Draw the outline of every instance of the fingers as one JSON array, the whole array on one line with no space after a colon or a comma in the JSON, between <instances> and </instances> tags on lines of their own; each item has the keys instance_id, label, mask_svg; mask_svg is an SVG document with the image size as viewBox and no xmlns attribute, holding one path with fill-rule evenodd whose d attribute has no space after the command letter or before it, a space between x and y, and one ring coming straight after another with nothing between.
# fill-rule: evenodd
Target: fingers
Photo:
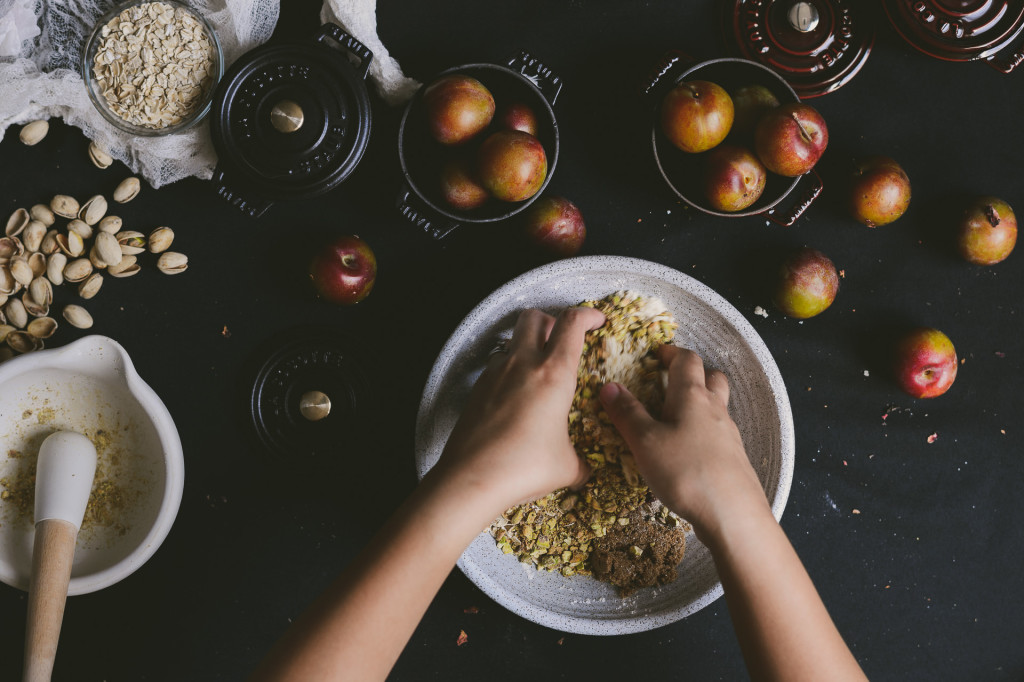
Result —
<instances>
[{"instance_id":1,"label":"fingers","mask_svg":"<svg viewBox=\"0 0 1024 682\"><path fill-rule=\"evenodd\" d=\"M728 380L725 374L718 370L708 369L705 376L705 383L707 390L713 394L724 406L728 406L729 395L730 389Z\"/></svg>"},{"instance_id":2,"label":"fingers","mask_svg":"<svg viewBox=\"0 0 1024 682\"><path fill-rule=\"evenodd\" d=\"M603 313L592 308L579 307L567 309L561 313L550 332L547 345L547 356L557 363L567 363L574 367L578 365L583 348L586 332L597 328L604 324L606 318Z\"/></svg>"},{"instance_id":3,"label":"fingers","mask_svg":"<svg viewBox=\"0 0 1024 682\"><path fill-rule=\"evenodd\" d=\"M654 420L643 405L623 386L613 382L602 387L599 398L609 418L625 439L631 446L637 442L642 432L654 424Z\"/></svg>"},{"instance_id":4,"label":"fingers","mask_svg":"<svg viewBox=\"0 0 1024 682\"><path fill-rule=\"evenodd\" d=\"M727 407L729 396L729 384L725 374L717 370L705 368L700 356L690 350L664 344L659 350L660 359L667 369L669 377L668 381L670 389L667 393L663 413L667 415L677 415L681 413L689 390L698 387L702 387L713 395L716 400Z\"/></svg>"},{"instance_id":5,"label":"fingers","mask_svg":"<svg viewBox=\"0 0 1024 682\"><path fill-rule=\"evenodd\" d=\"M543 348L555 324L555 318L539 310L533 309L528 309L521 312L514 327L512 338L507 348L510 354L522 348L539 350Z\"/></svg>"}]
</instances>

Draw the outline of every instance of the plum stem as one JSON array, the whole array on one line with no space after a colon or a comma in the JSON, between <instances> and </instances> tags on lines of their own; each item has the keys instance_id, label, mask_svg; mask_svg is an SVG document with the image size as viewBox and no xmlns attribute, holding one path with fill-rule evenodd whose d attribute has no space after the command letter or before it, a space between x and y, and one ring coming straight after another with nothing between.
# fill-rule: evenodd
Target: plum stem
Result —
<instances>
[{"instance_id":1,"label":"plum stem","mask_svg":"<svg viewBox=\"0 0 1024 682\"><path fill-rule=\"evenodd\" d=\"M994 206L988 203L984 208L984 213L986 218L992 227L998 226L1001 222L998 214Z\"/></svg>"}]
</instances>

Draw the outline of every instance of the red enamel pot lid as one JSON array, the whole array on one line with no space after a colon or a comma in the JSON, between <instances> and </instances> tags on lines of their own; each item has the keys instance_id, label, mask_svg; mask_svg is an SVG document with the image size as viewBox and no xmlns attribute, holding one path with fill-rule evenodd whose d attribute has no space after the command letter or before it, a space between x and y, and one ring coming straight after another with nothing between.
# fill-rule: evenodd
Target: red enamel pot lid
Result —
<instances>
[{"instance_id":1,"label":"red enamel pot lid","mask_svg":"<svg viewBox=\"0 0 1024 682\"><path fill-rule=\"evenodd\" d=\"M723 27L727 40L737 48L739 56L771 68L785 78L802 99L823 95L841 87L856 75L869 56L874 40L873 26L864 14L863 0L736 0L723 3Z\"/></svg>"},{"instance_id":2,"label":"red enamel pot lid","mask_svg":"<svg viewBox=\"0 0 1024 682\"><path fill-rule=\"evenodd\" d=\"M1014 41L1024 29L1024 0L884 0L883 5L892 25L914 47L931 56L950 61L967 61L990 58Z\"/></svg>"}]
</instances>

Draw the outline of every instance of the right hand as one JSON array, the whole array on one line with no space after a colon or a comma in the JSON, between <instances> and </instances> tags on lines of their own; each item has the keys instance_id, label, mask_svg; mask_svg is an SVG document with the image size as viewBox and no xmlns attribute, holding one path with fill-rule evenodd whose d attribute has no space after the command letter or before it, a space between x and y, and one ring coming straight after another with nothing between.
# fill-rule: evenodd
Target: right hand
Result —
<instances>
[{"instance_id":1,"label":"right hand","mask_svg":"<svg viewBox=\"0 0 1024 682\"><path fill-rule=\"evenodd\" d=\"M691 351L666 344L659 349L660 358L669 375L665 401L660 419L653 418L643 405L620 384L608 383L601 389L600 398L606 412L631 449L640 472L655 495L672 510L689 521L701 539L717 533L736 515L771 512L759 480L747 457L738 428L728 414L729 385L726 376L717 370L706 370L700 357Z\"/></svg>"}]
</instances>

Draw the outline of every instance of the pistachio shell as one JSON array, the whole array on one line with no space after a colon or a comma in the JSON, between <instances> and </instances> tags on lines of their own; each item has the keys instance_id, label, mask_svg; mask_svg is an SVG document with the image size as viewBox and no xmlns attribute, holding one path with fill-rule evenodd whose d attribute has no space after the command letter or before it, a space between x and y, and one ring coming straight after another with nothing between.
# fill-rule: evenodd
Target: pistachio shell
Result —
<instances>
[{"instance_id":1,"label":"pistachio shell","mask_svg":"<svg viewBox=\"0 0 1024 682\"><path fill-rule=\"evenodd\" d=\"M0 265L0 295L6 296L15 293L20 286L20 283L15 280L8 264Z\"/></svg>"},{"instance_id":2,"label":"pistachio shell","mask_svg":"<svg viewBox=\"0 0 1024 682\"><path fill-rule=\"evenodd\" d=\"M164 252L159 258L157 264L158 269L165 274L173 275L183 272L188 268L188 259L184 254L176 252Z\"/></svg>"},{"instance_id":3,"label":"pistachio shell","mask_svg":"<svg viewBox=\"0 0 1024 682\"><path fill-rule=\"evenodd\" d=\"M24 247L22 242L17 237L2 237L0 240L0 259L8 260L13 257L24 253Z\"/></svg>"},{"instance_id":4,"label":"pistachio shell","mask_svg":"<svg viewBox=\"0 0 1024 682\"><path fill-rule=\"evenodd\" d=\"M112 165L113 161L112 157L94 142L91 142L88 149L89 158L96 167L101 169L105 169Z\"/></svg>"},{"instance_id":5,"label":"pistachio shell","mask_svg":"<svg viewBox=\"0 0 1024 682\"><path fill-rule=\"evenodd\" d=\"M48 229L45 224L36 220L31 220L26 227L21 236L22 241L26 250L30 252L35 252L39 251L43 239Z\"/></svg>"},{"instance_id":6,"label":"pistachio shell","mask_svg":"<svg viewBox=\"0 0 1024 682\"><path fill-rule=\"evenodd\" d=\"M71 257L79 257L84 251L84 241L78 233L71 231L66 234L59 233L56 237L58 247L67 255Z\"/></svg>"},{"instance_id":7,"label":"pistachio shell","mask_svg":"<svg viewBox=\"0 0 1024 682\"><path fill-rule=\"evenodd\" d=\"M120 217L113 215L108 215L100 220L98 227L100 231L115 234L121 230L122 224L122 220Z\"/></svg>"},{"instance_id":8,"label":"pistachio shell","mask_svg":"<svg viewBox=\"0 0 1024 682\"><path fill-rule=\"evenodd\" d=\"M7 221L4 234L8 237L17 237L25 228L31 220L29 212L23 208L18 208L12 214Z\"/></svg>"},{"instance_id":9,"label":"pistachio shell","mask_svg":"<svg viewBox=\"0 0 1024 682\"><path fill-rule=\"evenodd\" d=\"M135 198L139 193L141 185L139 179L133 176L125 179L116 187L113 193L113 199L118 203L125 203Z\"/></svg>"},{"instance_id":10,"label":"pistachio shell","mask_svg":"<svg viewBox=\"0 0 1024 682\"><path fill-rule=\"evenodd\" d=\"M101 259L95 245L93 245L89 252L88 257L94 268L98 270L104 270L108 265Z\"/></svg>"},{"instance_id":11,"label":"pistachio shell","mask_svg":"<svg viewBox=\"0 0 1024 682\"><path fill-rule=\"evenodd\" d=\"M168 227L158 227L150 233L148 240L148 250L152 253L162 253L168 249L173 241L175 235L172 229Z\"/></svg>"},{"instance_id":12,"label":"pistachio shell","mask_svg":"<svg viewBox=\"0 0 1024 682\"><path fill-rule=\"evenodd\" d=\"M27 260L34 277L39 277L45 274L46 266L46 256L41 253L34 253L29 255Z\"/></svg>"},{"instance_id":13,"label":"pistachio shell","mask_svg":"<svg viewBox=\"0 0 1024 682\"><path fill-rule=\"evenodd\" d=\"M27 332L23 331L15 331L7 335L6 342L11 349L19 353L26 353L43 349L43 344L42 340L33 336Z\"/></svg>"},{"instance_id":14,"label":"pistachio shell","mask_svg":"<svg viewBox=\"0 0 1024 682\"><path fill-rule=\"evenodd\" d=\"M6 324L0 324L0 343L4 342L7 336L12 332L16 331L16 328L10 325Z\"/></svg>"},{"instance_id":15,"label":"pistachio shell","mask_svg":"<svg viewBox=\"0 0 1024 682\"><path fill-rule=\"evenodd\" d=\"M72 197L67 195L55 195L50 203L50 209L57 215L70 219L76 218L80 207L78 201Z\"/></svg>"},{"instance_id":16,"label":"pistachio shell","mask_svg":"<svg viewBox=\"0 0 1024 682\"><path fill-rule=\"evenodd\" d=\"M67 263L67 256L59 252L50 255L47 261L47 276L51 283L58 286L64 283L64 279L63 270Z\"/></svg>"},{"instance_id":17,"label":"pistachio shell","mask_svg":"<svg viewBox=\"0 0 1024 682\"><path fill-rule=\"evenodd\" d=\"M21 299L11 298L7 303L4 309L5 314L7 319L7 323L19 329L24 328L28 321L28 314Z\"/></svg>"},{"instance_id":18,"label":"pistachio shell","mask_svg":"<svg viewBox=\"0 0 1024 682\"><path fill-rule=\"evenodd\" d=\"M0 364L8 360L13 358L15 355L13 351L9 347L5 346L0 348Z\"/></svg>"},{"instance_id":19,"label":"pistachio shell","mask_svg":"<svg viewBox=\"0 0 1024 682\"><path fill-rule=\"evenodd\" d=\"M114 277L122 278L131 276L137 274L140 270L140 266L137 265L137 257L133 255L125 255L117 265L110 266L107 270L108 274Z\"/></svg>"},{"instance_id":20,"label":"pistachio shell","mask_svg":"<svg viewBox=\"0 0 1024 682\"><path fill-rule=\"evenodd\" d=\"M84 308L78 305L70 304L64 307L63 314L64 318L74 327L82 329L87 329L92 327L93 323L93 319L90 313Z\"/></svg>"},{"instance_id":21,"label":"pistachio shell","mask_svg":"<svg viewBox=\"0 0 1024 682\"><path fill-rule=\"evenodd\" d=\"M40 142L47 135L49 127L48 121L44 120L35 120L23 126L19 134L19 138L24 145L32 146Z\"/></svg>"},{"instance_id":22,"label":"pistachio shell","mask_svg":"<svg viewBox=\"0 0 1024 682\"><path fill-rule=\"evenodd\" d=\"M121 261L123 256L121 246L118 239L115 236L105 232L99 232L96 236L94 245L100 260L107 266L117 266Z\"/></svg>"},{"instance_id":23,"label":"pistachio shell","mask_svg":"<svg viewBox=\"0 0 1024 682\"><path fill-rule=\"evenodd\" d=\"M63 270L63 274L64 278L67 282L74 283L80 282L86 279L93 271L93 264L86 258L79 258L68 263Z\"/></svg>"},{"instance_id":24,"label":"pistachio shell","mask_svg":"<svg viewBox=\"0 0 1024 682\"><path fill-rule=\"evenodd\" d=\"M122 253L126 255L134 255L144 252L146 245L146 238L142 233L135 231L120 231L115 236L120 246Z\"/></svg>"},{"instance_id":25,"label":"pistachio shell","mask_svg":"<svg viewBox=\"0 0 1024 682\"><path fill-rule=\"evenodd\" d=\"M30 321L25 330L33 336L40 339L44 339L52 337L58 326L57 321L51 317L40 317Z\"/></svg>"},{"instance_id":26,"label":"pistachio shell","mask_svg":"<svg viewBox=\"0 0 1024 682\"><path fill-rule=\"evenodd\" d=\"M41 204L36 204L30 208L30 215L32 219L41 222L47 227L52 226L55 221L55 216L48 206Z\"/></svg>"},{"instance_id":27,"label":"pistachio shell","mask_svg":"<svg viewBox=\"0 0 1024 682\"><path fill-rule=\"evenodd\" d=\"M105 216L108 206L107 200L101 195L95 195L85 202L79 212L79 218L91 226L95 225Z\"/></svg>"},{"instance_id":28,"label":"pistachio shell","mask_svg":"<svg viewBox=\"0 0 1024 682\"><path fill-rule=\"evenodd\" d=\"M44 254L49 255L59 252L59 246L56 239L58 233L56 229L52 228L47 231L40 245L40 252Z\"/></svg>"},{"instance_id":29,"label":"pistachio shell","mask_svg":"<svg viewBox=\"0 0 1024 682\"><path fill-rule=\"evenodd\" d=\"M91 299L98 293L103 283L103 276L99 273L93 273L80 284L78 288L79 296L84 299Z\"/></svg>"},{"instance_id":30,"label":"pistachio shell","mask_svg":"<svg viewBox=\"0 0 1024 682\"><path fill-rule=\"evenodd\" d=\"M45 304L37 301L31 296L30 292L26 290L23 294L21 300L26 312L33 317L37 317L44 316L49 314L49 304Z\"/></svg>"},{"instance_id":31,"label":"pistachio shell","mask_svg":"<svg viewBox=\"0 0 1024 682\"><path fill-rule=\"evenodd\" d=\"M53 298L53 291L51 282L44 277L36 277L28 287L28 293L37 304L49 306L52 302Z\"/></svg>"},{"instance_id":32,"label":"pistachio shell","mask_svg":"<svg viewBox=\"0 0 1024 682\"><path fill-rule=\"evenodd\" d=\"M68 230L76 233L84 240L90 239L93 235L93 230L92 226L82 219L73 219L68 224Z\"/></svg>"},{"instance_id":33,"label":"pistachio shell","mask_svg":"<svg viewBox=\"0 0 1024 682\"><path fill-rule=\"evenodd\" d=\"M16 282L26 287L34 278L31 267L26 257L22 256L13 257L8 265L11 274Z\"/></svg>"},{"instance_id":34,"label":"pistachio shell","mask_svg":"<svg viewBox=\"0 0 1024 682\"><path fill-rule=\"evenodd\" d=\"M7 294L0 293L0 308L6 304L9 298ZM3 315L2 309L0 309L0 323L5 323L5 319Z\"/></svg>"}]
</instances>

